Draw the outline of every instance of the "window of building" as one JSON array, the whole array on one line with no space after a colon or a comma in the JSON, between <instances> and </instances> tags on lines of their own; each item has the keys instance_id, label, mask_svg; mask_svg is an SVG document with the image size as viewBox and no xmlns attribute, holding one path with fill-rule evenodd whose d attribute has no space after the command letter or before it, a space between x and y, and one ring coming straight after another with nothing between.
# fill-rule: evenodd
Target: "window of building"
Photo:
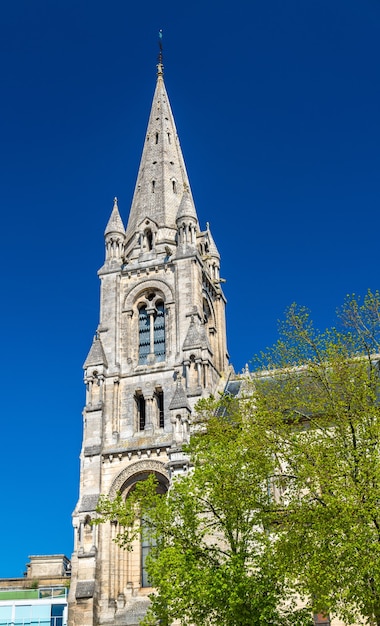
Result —
<instances>
[{"instance_id":1,"label":"window of building","mask_svg":"<svg viewBox=\"0 0 380 626\"><path fill-rule=\"evenodd\" d=\"M139 364L143 364L147 363L147 359L150 351L150 318L148 315L146 306L142 306L139 310Z\"/></svg>"},{"instance_id":2,"label":"window of building","mask_svg":"<svg viewBox=\"0 0 380 626\"><path fill-rule=\"evenodd\" d=\"M153 246L153 234L151 230L152 229L148 229L145 234L146 238L147 249L150 251L152 250Z\"/></svg>"},{"instance_id":3,"label":"window of building","mask_svg":"<svg viewBox=\"0 0 380 626\"><path fill-rule=\"evenodd\" d=\"M52 604L51 609L51 622L50 626L63 626L63 620L65 605L59 604Z\"/></svg>"},{"instance_id":4,"label":"window of building","mask_svg":"<svg viewBox=\"0 0 380 626\"><path fill-rule=\"evenodd\" d=\"M156 390L155 395L156 404L157 408L157 420L159 428L164 428L165 423L164 422L164 394L162 390Z\"/></svg>"},{"instance_id":5,"label":"window of building","mask_svg":"<svg viewBox=\"0 0 380 626\"><path fill-rule=\"evenodd\" d=\"M135 397L137 416L137 422L138 430L142 431L145 430L146 422L146 404L145 399L142 393L137 393Z\"/></svg>"},{"instance_id":6,"label":"window of building","mask_svg":"<svg viewBox=\"0 0 380 626\"><path fill-rule=\"evenodd\" d=\"M161 362L165 360L165 354L166 350L165 343L165 309L163 301L156 301L154 293L148 297L149 302L149 306L144 304L139 309L139 364L148 364L150 355L154 357L154 362Z\"/></svg>"},{"instance_id":7,"label":"window of building","mask_svg":"<svg viewBox=\"0 0 380 626\"><path fill-rule=\"evenodd\" d=\"M162 362L165 357L165 317L164 304L161 302L156 305L156 314L154 318L154 347L153 351L156 357L156 361Z\"/></svg>"},{"instance_id":8,"label":"window of building","mask_svg":"<svg viewBox=\"0 0 380 626\"><path fill-rule=\"evenodd\" d=\"M149 530L147 524L141 519L141 583L142 587L150 587L151 585L146 567L146 559L148 555L151 550L156 544L152 537L149 534Z\"/></svg>"}]
</instances>

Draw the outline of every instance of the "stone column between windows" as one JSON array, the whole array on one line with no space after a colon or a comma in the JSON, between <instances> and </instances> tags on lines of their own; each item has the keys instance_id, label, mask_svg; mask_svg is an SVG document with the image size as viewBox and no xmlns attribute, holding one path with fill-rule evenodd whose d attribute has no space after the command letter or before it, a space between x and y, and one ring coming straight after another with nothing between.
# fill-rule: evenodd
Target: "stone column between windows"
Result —
<instances>
[{"instance_id":1,"label":"stone column between windows","mask_svg":"<svg viewBox=\"0 0 380 626\"><path fill-rule=\"evenodd\" d=\"M202 362L200 358L199 358L195 360L195 361L197 369L197 386L200 387L202 386L202 372L201 370L202 366Z\"/></svg>"},{"instance_id":2,"label":"stone column between windows","mask_svg":"<svg viewBox=\"0 0 380 626\"><path fill-rule=\"evenodd\" d=\"M150 347L149 356L153 357L154 355L154 319L155 309L153 308L147 308L147 313L149 316L150 336Z\"/></svg>"},{"instance_id":3,"label":"stone column between windows","mask_svg":"<svg viewBox=\"0 0 380 626\"><path fill-rule=\"evenodd\" d=\"M119 398L120 380L116 377L113 382L114 383L113 388L113 396L112 419L112 434L117 437L119 433Z\"/></svg>"},{"instance_id":4,"label":"stone column between windows","mask_svg":"<svg viewBox=\"0 0 380 626\"><path fill-rule=\"evenodd\" d=\"M125 311L126 315L126 327L125 346L130 346L130 351L127 351L126 356L128 365L129 364L130 364L132 360L132 356L135 352L132 347L133 346L132 339L133 335L132 328L132 322L133 310L129 309Z\"/></svg>"},{"instance_id":5,"label":"stone column between windows","mask_svg":"<svg viewBox=\"0 0 380 626\"><path fill-rule=\"evenodd\" d=\"M204 386L206 389L209 385L209 379L208 372L209 374L208 362L206 361L203 362L204 381Z\"/></svg>"},{"instance_id":6,"label":"stone column between windows","mask_svg":"<svg viewBox=\"0 0 380 626\"><path fill-rule=\"evenodd\" d=\"M102 375L100 375L98 379L99 391L99 404L104 404L104 376Z\"/></svg>"},{"instance_id":7,"label":"stone column between windows","mask_svg":"<svg viewBox=\"0 0 380 626\"><path fill-rule=\"evenodd\" d=\"M92 389L93 381L92 379L88 379L87 382L87 400L86 404L91 405L92 403Z\"/></svg>"},{"instance_id":8,"label":"stone column between windows","mask_svg":"<svg viewBox=\"0 0 380 626\"><path fill-rule=\"evenodd\" d=\"M151 394L150 396L146 395L145 398L145 431L152 431L153 429L153 406L154 398Z\"/></svg>"},{"instance_id":9,"label":"stone column between windows","mask_svg":"<svg viewBox=\"0 0 380 626\"><path fill-rule=\"evenodd\" d=\"M185 372L185 386L187 390L189 387L189 377L190 361L188 360L186 360L182 363L184 363Z\"/></svg>"}]
</instances>

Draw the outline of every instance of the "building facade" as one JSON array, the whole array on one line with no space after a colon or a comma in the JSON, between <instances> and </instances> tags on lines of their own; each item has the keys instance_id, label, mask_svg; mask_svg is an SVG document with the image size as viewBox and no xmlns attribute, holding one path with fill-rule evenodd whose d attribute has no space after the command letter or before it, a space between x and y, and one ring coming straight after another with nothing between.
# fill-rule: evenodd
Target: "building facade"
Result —
<instances>
[{"instance_id":1,"label":"building facade","mask_svg":"<svg viewBox=\"0 0 380 626\"><path fill-rule=\"evenodd\" d=\"M26 571L23 578L12 578L0 579L0 626L67 626L67 599L71 570L70 561L62 554L55 555L40 555L30 556Z\"/></svg>"},{"instance_id":2,"label":"building facade","mask_svg":"<svg viewBox=\"0 0 380 626\"><path fill-rule=\"evenodd\" d=\"M225 298L221 287L219 254L208 225L204 231L200 227L163 77L162 62L157 65L157 80L133 199L126 228L122 222L116 198L105 232L105 263L98 273L101 283L99 325L84 366L86 401L83 414L83 441L81 456L79 499L73 515L75 540L69 601L69 626L87 626L106 624L135 625L146 611L150 589L144 567L144 555L148 547L137 543L131 553L121 549L112 541L119 530L117 524L92 525L100 493L113 497L119 490L125 498L135 483L154 472L163 491L167 489L173 476L187 470L187 460L182 451L182 444L189 439L194 406L200 398L224 389L229 373L225 323Z\"/></svg>"}]
</instances>

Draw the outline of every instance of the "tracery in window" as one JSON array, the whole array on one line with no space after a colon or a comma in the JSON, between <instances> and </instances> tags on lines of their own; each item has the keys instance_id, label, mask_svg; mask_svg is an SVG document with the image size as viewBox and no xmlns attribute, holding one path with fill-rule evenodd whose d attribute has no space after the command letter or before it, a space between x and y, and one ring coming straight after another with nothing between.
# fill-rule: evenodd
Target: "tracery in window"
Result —
<instances>
[{"instance_id":1,"label":"tracery in window","mask_svg":"<svg viewBox=\"0 0 380 626\"><path fill-rule=\"evenodd\" d=\"M155 362L162 362L165 360L166 348L165 325L165 310L164 303L154 294L151 294L146 298L147 304L142 304L139 308L139 364L147 364Z\"/></svg>"}]
</instances>

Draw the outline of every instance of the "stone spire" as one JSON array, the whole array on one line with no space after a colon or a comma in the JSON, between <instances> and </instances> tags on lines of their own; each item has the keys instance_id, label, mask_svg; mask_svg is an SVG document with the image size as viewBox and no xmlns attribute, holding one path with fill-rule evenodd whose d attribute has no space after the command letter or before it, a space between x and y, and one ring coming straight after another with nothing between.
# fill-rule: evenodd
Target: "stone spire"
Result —
<instances>
[{"instance_id":1,"label":"stone spire","mask_svg":"<svg viewBox=\"0 0 380 626\"><path fill-rule=\"evenodd\" d=\"M120 234L124 235L125 231L123 223L119 212L117 199L115 196L113 208L108 222L105 231L105 236L113 234Z\"/></svg>"},{"instance_id":2,"label":"stone spire","mask_svg":"<svg viewBox=\"0 0 380 626\"><path fill-rule=\"evenodd\" d=\"M212 235L211 232L209 223L207 221L206 228L207 226L207 231L209 242L209 254L213 257L215 257L220 260L220 255Z\"/></svg>"},{"instance_id":3,"label":"stone spire","mask_svg":"<svg viewBox=\"0 0 380 626\"><path fill-rule=\"evenodd\" d=\"M188 178L173 116L163 78L163 64L159 61L157 76L157 81L136 184L126 231L126 246L129 247L131 239L138 231L144 220L151 220L158 228L167 230L161 237L174 240L176 231L176 220L184 189L188 190L189 202L193 204Z\"/></svg>"},{"instance_id":4,"label":"stone spire","mask_svg":"<svg viewBox=\"0 0 380 626\"><path fill-rule=\"evenodd\" d=\"M189 190L187 186L185 185L182 196L177 215L177 220L180 221L183 219L192 218L197 222L197 217L195 208L194 203Z\"/></svg>"}]
</instances>

